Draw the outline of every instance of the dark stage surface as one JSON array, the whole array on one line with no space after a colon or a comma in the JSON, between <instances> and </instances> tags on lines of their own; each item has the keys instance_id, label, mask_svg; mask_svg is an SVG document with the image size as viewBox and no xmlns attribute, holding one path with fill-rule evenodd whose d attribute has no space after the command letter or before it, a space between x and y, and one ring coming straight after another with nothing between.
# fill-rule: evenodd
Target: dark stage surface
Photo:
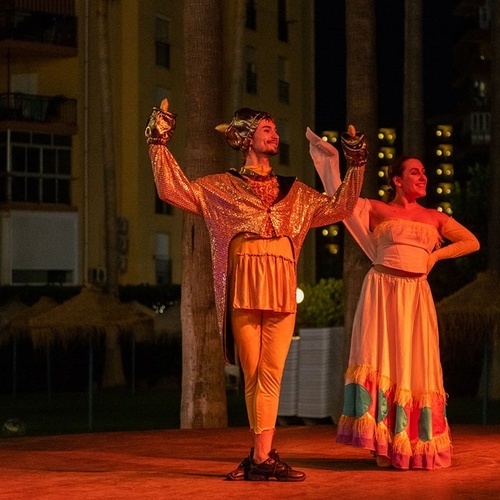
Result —
<instances>
[{"instance_id":1,"label":"dark stage surface","mask_svg":"<svg viewBox=\"0 0 500 500\"><path fill-rule=\"evenodd\" d=\"M291 465L306 472L308 477L303 483L253 482L227 482L223 477L248 453L249 433L246 428L100 433L53 436L8 438L0 440L0 499L194 499L248 498L271 499L426 499L500 499L500 426L482 426L464 425L452 427L454 458L452 468L430 471L403 471L377 468L369 452L334 443L335 427L330 425L280 427L275 439L275 444L283 459Z\"/></svg>"}]
</instances>

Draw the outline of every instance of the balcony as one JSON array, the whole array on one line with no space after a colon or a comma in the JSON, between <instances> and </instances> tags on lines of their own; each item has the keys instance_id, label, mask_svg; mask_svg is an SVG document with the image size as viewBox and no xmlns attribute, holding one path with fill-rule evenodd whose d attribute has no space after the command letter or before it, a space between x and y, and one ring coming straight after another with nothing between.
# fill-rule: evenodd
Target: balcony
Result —
<instances>
[{"instance_id":1,"label":"balcony","mask_svg":"<svg viewBox=\"0 0 500 500\"><path fill-rule=\"evenodd\" d=\"M27 57L28 56L71 57L77 55L77 18L74 14L74 1L66 0L33 0L29 2L21 0L1 1L0 12L0 51L2 55Z\"/></svg>"},{"instance_id":2,"label":"balcony","mask_svg":"<svg viewBox=\"0 0 500 500\"><path fill-rule=\"evenodd\" d=\"M49 96L35 95L19 93L4 93L0 95L0 130L5 130L9 129L33 131L74 135L77 131L77 103L76 99L69 99L61 95Z\"/></svg>"}]
</instances>

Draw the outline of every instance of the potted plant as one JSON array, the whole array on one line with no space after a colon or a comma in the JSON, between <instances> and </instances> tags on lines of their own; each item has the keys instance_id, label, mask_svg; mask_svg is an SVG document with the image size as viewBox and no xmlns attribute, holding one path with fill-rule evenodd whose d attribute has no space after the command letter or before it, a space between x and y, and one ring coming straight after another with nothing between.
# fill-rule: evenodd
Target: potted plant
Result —
<instances>
[{"instance_id":1,"label":"potted plant","mask_svg":"<svg viewBox=\"0 0 500 500\"><path fill-rule=\"evenodd\" d=\"M329 278L327 279L322 279L317 283L313 285L309 284L302 284L298 287L303 291L304 295L302 302L298 304L297 325L298 329L313 328L320 328L341 327L344 323L344 304L345 306L343 281L340 279Z\"/></svg>"}]
</instances>

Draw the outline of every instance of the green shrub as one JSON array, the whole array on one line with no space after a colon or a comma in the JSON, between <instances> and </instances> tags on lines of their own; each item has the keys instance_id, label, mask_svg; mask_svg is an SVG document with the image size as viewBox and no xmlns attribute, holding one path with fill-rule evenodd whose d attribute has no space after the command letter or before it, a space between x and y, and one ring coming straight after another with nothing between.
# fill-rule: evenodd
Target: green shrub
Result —
<instances>
[{"instance_id":1,"label":"green shrub","mask_svg":"<svg viewBox=\"0 0 500 500\"><path fill-rule=\"evenodd\" d=\"M316 285L306 284L300 284L299 286L304 293L304 300L298 305L297 324L298 328L323 328L344 325L344 306L345 302L344 298L343 281L340 279L329 278L327 279L321 279Z\"/></svg>"}]
</instances>

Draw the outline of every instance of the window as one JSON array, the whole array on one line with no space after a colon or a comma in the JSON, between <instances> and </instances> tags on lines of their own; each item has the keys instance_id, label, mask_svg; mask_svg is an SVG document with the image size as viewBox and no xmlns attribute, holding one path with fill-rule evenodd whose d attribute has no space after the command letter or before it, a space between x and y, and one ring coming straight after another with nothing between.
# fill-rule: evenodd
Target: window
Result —
<instances>
[{"instance_id":1,"label":"window","mask_svg":"<svg viewBox=\"0 0 500 500\"><path fill-rule=\"evenodd\" d=\"M169 102L172 100L172 94L170 89L162 86L157 86L155 90L155 98L154 103L155 106L159 106L164 98L168 98Z\"/></svg>"},{"instance_id":2,"label":"window","mask_svg":"<svg viewBox=\"0 0 500 500\"><path fill-rule=\"evenodd\" d=\"M489 29L491 22L492 15L491 10L491 5L489 1L485 1L483 5L478 7L479 28L484 29Z\"/></svg>"},{"instance_id":3,"label":"window","mask_svg":"<svg viewBox=\"0 0 500 500\"><path fill-rule=\"evenodd\" d=\"M289 88L288 67L288 63L287 59L283 57L278 57L278 99L280 102L289 103Z\"/></svg>"},{"instance_id":4,"label":"window","mask_svg":"<svg viewBox=\"0 0 500 500\"><path fill-rule=\"evenodd\" d=\"M9 132L0 135L0 201L5 202L51 203L68 205L72 202L70 196L71 180L71 136L65 136L27 132Z\"/></svg>"},{"instance_id":5,"label":"window","mask_svg":"<svg viewBox=\"0 0 500 500\"><path fill-rule=\"evenodd\" d=\"M488 83L483 79L474 79L472 83L473 90L472 95L474 102L477 106L490 106L490 92Z\"/></svg>"},{"instance_id":6,"label":"window","mask_svg":"<svg viewBox=\"0 0 500 500\"><path fill-rule=\"evenodd\" d=\"M156 193L155 213L157 214L166 215L172 215L173 211L171 205L161 200Z\"/></svg>"},{"instance_id":7,"label":"window","mask_svg":"<svg viewBox=\"0 0 500 500\"><path fill-rule=\"evenodd\" d=\"M287 0L278 0L278 39L284 42L288 42L288 32L287 9Z\"/></svg>"},{"instance_id":8,"label":"window","mask_svg":"<svg viewBox=\"0 0 500 500\"><path fill-rule=\"evenodd\" d=\"M156 65L161 66L166 68L170 68L170 21L163 17L157 17L155 24L155 41Z\"/></svg>"},{"instance_id":9,"label":"window","mask_svg":"<svg viewBox=\"0 0 500 500\"><path fill-rule=\"evenodd\" d=\"M256 49L252 47L247 46L246 51L245 65L246 67L246 93L257 95L257 76L255 63L256 55Z\"/></svg>"},{"instance_id":10,"label":"window","mask_svg":"<svg viewBox=\"0 0 500 500\"><path fill-rule=\"evenodd\" d=\"M473 112L470 116L470 124L471 144L488 144L490 141L491 129L490 131L491 121L490 112Z\"/></svg>"},{"instance_id":11,"label":"window","mask_svg":"<svg viewBox=\"0 0 500 500\"><path fill-rule=\"evenodd\" d=\"M279 157L279 163L283 165L290 165L290 155L289 134L289 130L288 121L284 119L280 119L278 122L278 132L280 136Z\"/></svg>"},{"instance_id":12,"label":"window","mask_svg":"<svg viewBox=\"0 0 500 500\"><path fill-rule=\"evenodd\" d=\"M76 212L49 210L51 211L33 210L11 210L9 217L4 220L5 228L9 233L10 237L5 243L4 263L6 276L10 275L12 285L31 284L76 284L78 277L78 216Z\"/></svg>"},{"instance_id":13,"label":"window","mask_svg":"<svg viewBox=\"0 0 500 500\"><path fill-rule=\"evenodd\" d=\"M245 24L246 28L253 30L257 30L257 20L256 11L255 0L246 0L246 13Z\"/></svg>"},{"instance_id":14,"label":"window","mask_svg":"<svg viewBox=\"0 0 500 500\"><path fill-rule=\"evenodd\" d=\"M156 283L160 285L163 284L170 284L172 281L172 263L169 257L169 246L170 244L169 235L165 233L157 233L155 240L155 258L156 268L155 272L156 276Z\"/></svg>"}]
</instances>

